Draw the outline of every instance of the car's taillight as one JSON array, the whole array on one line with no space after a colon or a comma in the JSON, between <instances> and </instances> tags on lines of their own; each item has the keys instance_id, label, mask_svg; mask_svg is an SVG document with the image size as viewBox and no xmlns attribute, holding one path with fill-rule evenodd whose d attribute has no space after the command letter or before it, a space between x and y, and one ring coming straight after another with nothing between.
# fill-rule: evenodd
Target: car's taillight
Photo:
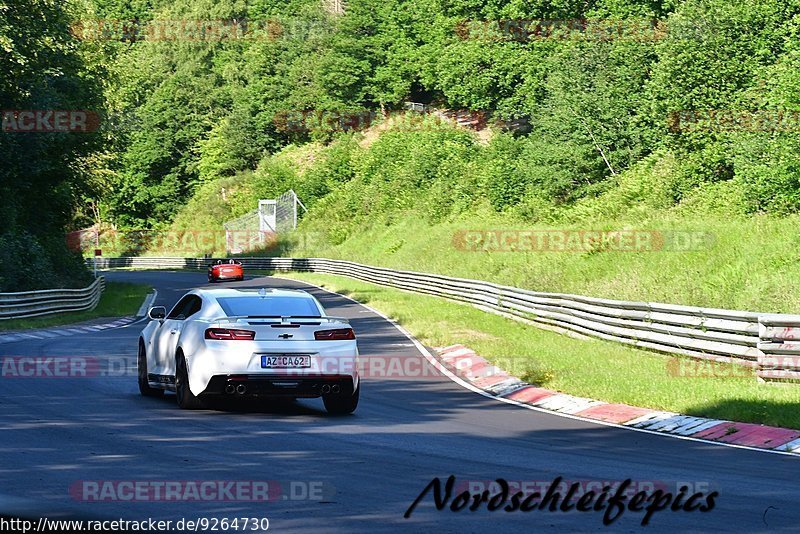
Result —
<instances>
[{"instance_id":1,"label":"car's taillight","mask_svg":"<svg viewBox=\"0 0 800 534\"><path fill-rule=\"evenodd\" d=\"M255 336L255 332L253 331L236 329L216 328L210 328L205 330L205 339L224 340L254 340Z\"/></svg>"},{"instance_id":2,"label":"car's taillight","mask_svg":"<svg viewBox=\"0 0 800 534\"><path fill-rule=\"evenodd\" d=\"M354 340L355 336L354 332L352 328L344 328L342 329L324 330L315 332L315 340Z\"/></svg>"}]
</instances>

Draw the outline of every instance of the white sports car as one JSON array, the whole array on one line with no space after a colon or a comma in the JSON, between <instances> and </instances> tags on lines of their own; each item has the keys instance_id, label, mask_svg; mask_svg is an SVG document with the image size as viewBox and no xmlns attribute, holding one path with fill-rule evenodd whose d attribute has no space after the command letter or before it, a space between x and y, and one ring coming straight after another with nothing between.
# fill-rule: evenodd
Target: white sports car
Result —
<instances>
[{"instance_id":1,"label":"white sports car","mask_svg":"<svg viewBox=\"0 0 800 534\"><path fill-rule=\"evenodd\" d=\"M175 391L179 407L186 409L202 408L204 399L214 396L270 396L322 398L327 411L334 414L349 414L356 409L359 398L358 349L354 332L346 319L328 316L318 300L303 290L263 289L194 289L183 296L168 314L163 306L151 307L148 314L150 321L140 334L138 352L138 382L141 395L152 396L161 395L166 390Z\"/></svg>"}]
</instances>

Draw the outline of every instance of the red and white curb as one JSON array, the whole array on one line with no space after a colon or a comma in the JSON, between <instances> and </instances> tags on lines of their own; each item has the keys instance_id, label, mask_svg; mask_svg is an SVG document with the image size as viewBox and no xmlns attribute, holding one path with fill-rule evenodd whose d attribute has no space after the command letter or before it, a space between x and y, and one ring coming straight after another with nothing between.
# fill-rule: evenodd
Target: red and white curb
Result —
<instances>
[{"instance_id":1,"label":"red and white curb","mask_svg":"<svg viewBox=\"0 0 800 534\"><path fill-rule=\"evenodd\" d=\"M631 428L736 446L800 454L800 430L691 416L582 398L530 385L494 366L462 344L436 349L440 360L455 375L472 386L498 398L562 414Z\"/></svg>"},{"instance_id":2,"label":"red and white curb","mask_svg":"<svg viewBox=\"0 0 800 534\"><path fill-rule=\"evenodd\" d=\"M44 339L98 332L104 330L122 327L130 324L136 321L137 317L123 317L112 322L94 325L61 327L49 329L32 330L24 332L16 332L4 335L0 335L0 344L37 339Z\"/></svg>"}]
</instances>

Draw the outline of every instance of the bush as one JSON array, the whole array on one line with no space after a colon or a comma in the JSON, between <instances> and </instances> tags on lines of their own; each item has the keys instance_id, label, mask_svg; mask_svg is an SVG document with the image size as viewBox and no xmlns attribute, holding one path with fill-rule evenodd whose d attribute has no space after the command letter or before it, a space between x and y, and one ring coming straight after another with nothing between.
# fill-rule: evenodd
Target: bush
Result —
<instances>
[{"instance_id":1,"label":"bush","mask_svg":"<svg viewBox=\"0 0 800 534\"><path fill-rule=\"evenodd\" d=\"M736 161L736 168L739 181L744 185L747 192L747 208L749 212L768 212L779 215L800 212L800 147L795 140L780 139L772 139L766 142L753 142L746 147Z\"/></svg>"},{"instance_id":2,"label":"bush","mask_svg":"<svg viewBox=\"0 0 800 534\"><path fill-rule=\"evenodd\" d=\"M10 292L68 287L86 287L91 281L91 276L86 268L81 256L68 250L63 240L49 238L45 239L38 238L26 232L8 232L0 236L0 290Z\"/></svg>"}]
</instances>

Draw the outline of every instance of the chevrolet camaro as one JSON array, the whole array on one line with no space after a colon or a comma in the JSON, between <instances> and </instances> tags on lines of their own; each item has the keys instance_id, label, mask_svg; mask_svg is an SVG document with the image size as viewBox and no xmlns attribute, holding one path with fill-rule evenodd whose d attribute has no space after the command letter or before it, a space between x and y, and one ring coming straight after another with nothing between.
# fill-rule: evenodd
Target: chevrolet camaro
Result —
<instances>
[{"instance_id":1,"label":"chevrolet camaro","mask_svg":"<svg viewBox=\"0 0 800 534\"><path fill-rule=\"evenodd\" d=\"M359 398L358 350L355 334L347 319L329 316L317 299L305 291L280 289L193 289L182 297L168 314L163 306L151 307L148 313L149 321L138 338L138 383L141 394L147 396L161 395L166 391L175 391L179 407L186 409L202 408L208 399L224 397L255 397L322 398L326 410L333 414L349 414L356 409Z\"/></svg>"}]
</instances>

